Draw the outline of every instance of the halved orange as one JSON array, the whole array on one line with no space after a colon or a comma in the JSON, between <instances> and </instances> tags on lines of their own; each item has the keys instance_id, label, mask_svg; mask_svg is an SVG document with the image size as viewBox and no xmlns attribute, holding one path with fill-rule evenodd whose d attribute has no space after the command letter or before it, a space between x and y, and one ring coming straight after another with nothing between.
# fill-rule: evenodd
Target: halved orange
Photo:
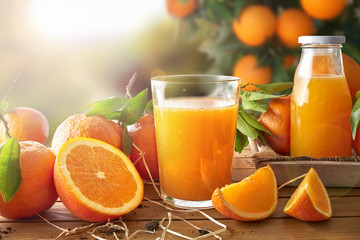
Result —
<instances>
[{"instance_id":1,"label":"halved orange","mask_svg":"<svg viewBox=\"0 0 360 240\"><path fill-rule=\"evenodd\" d=\"M212 195L212 201L214 208L224 215L230 218L243 221L254 221L266 218L274 212L277 206L278 200L278 193L275 175L271 167L268 165L265 167L259 168L255 173L244 179L240 182L231 184L221 188L222 189L217 188Z\"/></svg>"},{"instance_id":2,"label":"halved orange","mask_svg":"<svg viewBox=\"0 0 360 240\"><path fill-rule=\"evenodd\" d=\"M142 180L139 174L130 160L124 153L110 144L97 140L89 138L75 138L66 142L59 151L54 168L54 180L57 192L64 205L76 216L87 221L101 222L117 218L135 209L142 202L144 189Z\"/></svg>"},{"instance_id":3,"label":"halved orange","mask_svg":"<svg viewBox=\"0 0 360 240\"><path fill-rule=\"evenodd\" d=\"M321 221L329 218L332 216L332 212L331 203L327 191L322 182L320 178L314 168L311 168L308 172L305 177L291 197L284 208L284 212L289 215L300 220L307 221Z\"/></svg>"}]
</instances>

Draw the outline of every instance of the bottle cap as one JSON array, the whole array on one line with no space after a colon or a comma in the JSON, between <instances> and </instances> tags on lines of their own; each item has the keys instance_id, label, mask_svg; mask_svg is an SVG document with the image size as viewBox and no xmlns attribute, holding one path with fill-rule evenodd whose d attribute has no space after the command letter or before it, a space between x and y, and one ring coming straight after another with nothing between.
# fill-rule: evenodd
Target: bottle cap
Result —
<instances>
[{"instance_id":1,"label":"bottle cap","mask_svg":"<svg viewBox=\"0 0 360 240\"><path fill-rule=\"evenodd\" d=\"M298 43L305 44L341 44L345 43L345 36L300 36L298 39Z\"/></svg>"}]
</instances>

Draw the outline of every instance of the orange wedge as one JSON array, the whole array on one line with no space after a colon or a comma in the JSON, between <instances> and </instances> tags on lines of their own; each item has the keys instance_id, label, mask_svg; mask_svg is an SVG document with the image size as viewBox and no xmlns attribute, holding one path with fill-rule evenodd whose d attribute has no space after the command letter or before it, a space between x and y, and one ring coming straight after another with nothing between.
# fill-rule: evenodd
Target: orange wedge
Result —
<instances>
[{"instance_id":1,"label":"orange wedge","mask_svg":"<svg viewBox=\"0 0 360 240\"><path fill-rule=\"evenodd\" d=\"M126 155L118 149L111 145L98 140L87 138L75 138L65 143L60 150L57 157L54 169L54 180L57 192L64 205L76 216L87 221L100 222L117 218L135 209L142 201L144 189L142 179L132 163Z\"/></svg>"},{"instance_id":2,"label":"orange wedge","mask_svg":"<svg viewBox=\"0 0 360 240\"><path fill-rule=\"evenodd\" d=\"M317 173L312 167L308 172L305 177L291 197L284 208L284 212L289 215L300 220L307 221L321 221L329 218L332 216L332 212L331 203L327 191Z\"/></svg>"},{"instance_id":3,"label":"orange wedge","mask_svg":"<svg viewBox=\"0 0 360 240\"><path fill-rule=\"evenodd\" d=\"M230 218L243 221L255 221L269 217L276 209L278 201L278 192L276 179L272 168L268 165L259 169L253 174L239 182L227 185L221 189L217 188L212 195L212 201L214 208L224 215Z\"/></svg>"}]
</instances>

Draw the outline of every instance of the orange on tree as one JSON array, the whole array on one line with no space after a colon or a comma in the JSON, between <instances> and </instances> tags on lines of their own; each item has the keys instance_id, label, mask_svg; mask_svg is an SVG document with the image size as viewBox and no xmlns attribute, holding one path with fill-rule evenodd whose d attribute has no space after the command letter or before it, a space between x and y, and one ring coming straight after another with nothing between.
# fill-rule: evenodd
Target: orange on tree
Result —
<instances>
[{"instance_id":1,"label":"orange on tree","mask_svg":"<svg viewBox=\"0 0 360 240\"><path fill-rule=\"evenodd\" d=\"M246 44L250 46L259 46L265 43L266 39L270 38L274 35L276 28L276 19L275 15L270 8L264 5L251 5L246 7L240 12L239 17L233 20L232 28L235 34L239 40Z\"/></svg>"},{"instance_id":2,"label":"orange on tree","mask_svg":"<svg viewBox=\"0 0 360 240\"><path fill-rule=\"evenodd\" d=\"M80 137L92 138L100 140L108 143L120 149L122 146L122 134L123 130L121 126L101 116L87 116L83 114L78 114L71 116L61 123L57 128L54 134L51 145L52 150L57 154L64 143L73 138Z\"/></svg>"},{"instance_id":3,"label":"orange on tree","mask_svg":"<svg viewBox=\"0 0 360 240\"><path fill-rule=\"evenodd\" d=\"M166 5L168 13L173 16L180 18L183 18L189 15L195 11L197 9L198 5L198 0L166 0Z\"/></svg>"},{"instance_id":4,"label":"orange on tree","mask_svg":"<svg viewBox=\"0 0 360 240\"><path fill-rule=\"evenodd\" d=\"M247 85L248 84L248 83L259 84L266 84L270 83L272 78L273 72L271 66L257 67L258 62L255 55L251 54L250 54L243 56L235 65L233 69L233 76L239 77L241 80L241 86L242 86L246 85L248 86L242 89L244 89L248 91L252 91L256 89L255 86L251 85Z\"/></svg>"},{"instance_id":5,"label":"orange on tree","mask_svg":"<svg viewBox=\"0 0 360 240\"><path fill-rule=\"evenodd\" d=\"M44 144L48 137L49 131L49 125L48 121L44 115L39 111L35 109L27 107L18 107L4 114L4 119L7 121L10 135L20 141L36 141L40 143ZM0 143L7 139L5 133L6 131L5 127L1 122L0 127Z\"/></svg>"},{"instance_id":6,"label":"orange on tree","mask_svg":"<svg viewBox=\"0 0 360 240\"><path fill-rule=\"evenodd\" d=\"M352 98L356 93L356 92L360 90L360 66L354 59L349 56L345 54L342 54L343 60L344 69L345 73L345 77L347 81L350 91Z\"/></svg>"},{"instance_id":7,"label":"orange on tree","mask_svg":"<svg viewBox=\"0 0 360 240\"><path fill-rule=\"evenodd\" d=\"M124 153L117 148L111 145L99 140L88 138L75 138L65 143L60 150L55 163L54 172L54 178L56 189L60 198L69 211L70 211L76 216L87 221L100 222L117 218L135 209L142 202L144 188L142 180L139 174L130 160Z\"/></svg>"},{"instance_id":8,"label":"orange on tree","mask_svg":"<svg viewBox=\"0 0 360 240\"><path fill-rule=\"evenodd\" d=\"M343 10L346 4L346 0L300 0L301 5L307 14L314 18L321 20L328 20L337 17Z\"/></svg>"},{"instance_id":9,"label":"orange on tree","mask_svg":"<svg viewBox=\"0 0 360 240\"><path fill-rule=\"evenodd\" d=\"M284 208L284 212L289 215L300 220L307 221L321 221L329 218L332 216L332 212L331 203L327 192L320 178L314 168L311 168L308 172L305 177L291 197Z\"/></svg>"},{"instance_id":10,"label":"orange on tree","mask_svg":"<svg viewBox=\"0 0 360 240\"><path fill-rule=\"evenodd\" d=\"M264 133L264 136L266 140L268 145L275 151L281 154L289 155L290 151L290 105L291 95L283 97L275 98L269 101L269 107L267 111L261 114L259 118L259 122L271 132L272 136L268 134Z\"/></svg>"},{"instance_id":11,"label":"orange on tree","mask_svg":"<svg viewBox=\"0 0 360 240\"><path fill-rule=\"evenodd\" d=\"M158 179L159 175L158 162L156 145L155 130L154 117L150 114L146 114L136 123L132 125L128 126L128 132L131 137L133 142L133 146L131 150L130 157L131 161L133 162L141 177L146 180L150 180L150 177L147 171L142 159L139 159L140 155L138 148L145 153L144 157L153 179Z\"/></svg>"},{"instance_id":12,"label":"orange on tree","mask_svg":"<svg viewBox=\"0 0 360 240\"><path fill-rule=\"evenodd\" d=\"M289 69L291 65L296 65L298 64L298 60L294 55L288 54L289 55L285 55L282 60L283 60L283 64L282 65L285 70Z\"/></svg>"},{"instance_id":13,"label":"orange on tree","mask_svg":"<svg viewBox=\"0 0 360 240\"><path fill-rule=\"evenodd\" d=\"M277 182L273 170L268 164L266 167L259 168L255 173L244 179L240 182L231 184L221 188L222 189L217 188L212 195L212 203L215 209L225 216L234 219L244 221L254 221L263 219L268 217L277 209L278 197Z\"/></svg>"},{"instance_id":14,"label":"orange on tree","mask_svg":"<svg viewBox=\"0 0 360 240\"><path fill-rule=\"evenodd\" d=\"M10 201L5 203L0 193L0 215L7 218L14 219L31 217L52 207L58 198L54 183L53 174L54 164L56 157L50 149L40 143L33 141L20 142L20 165L22 180L21 184L15 195Z\"/></svg>"},{"instance_id":15,"label":"orange on tree","mask_svg":"<svg viewBox=\"0 0 360 240\"><path fill-rule=\"evenodd\" d=\"M305 35L313 35L315 31L314 25L312 20L306 13L301 10L293 8L285 9L278 17L277 22L277 35L283 44L287 46L292 48L298 46L298 37Z\"/></svg>"}]
</instances>

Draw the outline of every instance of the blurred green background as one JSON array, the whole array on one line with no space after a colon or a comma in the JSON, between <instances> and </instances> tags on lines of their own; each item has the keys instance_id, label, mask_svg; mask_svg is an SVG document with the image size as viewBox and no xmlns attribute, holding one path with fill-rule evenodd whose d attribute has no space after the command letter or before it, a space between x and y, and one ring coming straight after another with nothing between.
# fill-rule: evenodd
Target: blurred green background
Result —
<instances>
[{"instance_id":1,"label":"blurred green background","mask_svg":"<svg viewBox=\"0 0 360 240\"><path fill-rule=\"evenodd\" d=\"M197 1L191 0L63 0L0 0L0 100L4 97L18 74L23 73L6 100L10 103L9 110L18 106L33 107L44 113L50 122L50 133L49 142L57 126L69 116L82 111L82 107L98 100L113 96L125 95L125 87L135 71L138 75L132 90L133 94L150 87L150 78L154 74L211 73L233 75L234 64L246 54L253 53L258 57L260 67L268 65L273 69L272 81L292 81L292 75L296 67L296 59L300 53L300 47L290 48L282 45L275 33L264 45L254 47L246 45L237 38L232 29L232 20L238 17L243 9L252 4L262 4L269 7L277 16L287 8L302 9L299 0L201 0ZM359 62L360 56L360 0L350 0L339 15L330 20L312 19L317 34L345 34L349 40L343 50ZM290 68L285 69L280 61L287 54L293 55L295 60Z\"/></svg>"}]
</instances>

